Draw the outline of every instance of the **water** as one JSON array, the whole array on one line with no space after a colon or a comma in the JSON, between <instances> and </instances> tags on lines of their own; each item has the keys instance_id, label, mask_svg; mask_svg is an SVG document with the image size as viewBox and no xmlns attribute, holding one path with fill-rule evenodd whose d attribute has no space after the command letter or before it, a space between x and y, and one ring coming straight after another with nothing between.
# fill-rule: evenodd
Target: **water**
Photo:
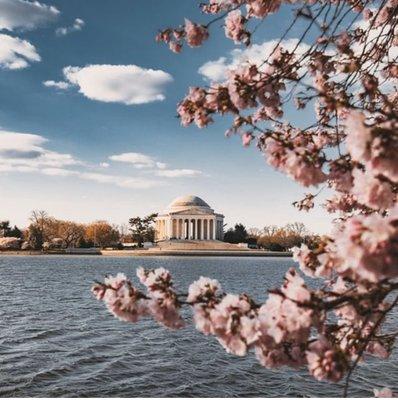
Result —
<instances>
[{"instance_id":1,"label":"water","mask_svg":"<svg viewBox=\"0 0 398 400\"><path fill-rule=\"evenodd\" d=\"M180 331L168 331L149 319L136 324L122 323L108 314L103 305L93 298L89 290L94 279L101 280L105 274L121 271L133 278L137 266L154 267L164 266L172 271L177 287L185 291L189 283L201 275L217 278L222 283L225 290L237 293L246 291L259 301L265 300L265 290L279 285L286 270L293 263L291 259L271 258L226 258L220 257L198 258L189 257L121 258L64 256L32 257L0 257L1 290L0 295L0 396L16 396L71 397L75 396L130 397L196 396L201 397L249 396L274 397L341 396L342 386L315 382L305 370L268 370L260 366L253 355L241 358L227 354L214 338L205 337L190 326ZM398 392L398 355L396 351L388 361L371 359L354 374L350 392L352 396L371 396L373 387L388 386Z\"/></svg>"}]
</instances>

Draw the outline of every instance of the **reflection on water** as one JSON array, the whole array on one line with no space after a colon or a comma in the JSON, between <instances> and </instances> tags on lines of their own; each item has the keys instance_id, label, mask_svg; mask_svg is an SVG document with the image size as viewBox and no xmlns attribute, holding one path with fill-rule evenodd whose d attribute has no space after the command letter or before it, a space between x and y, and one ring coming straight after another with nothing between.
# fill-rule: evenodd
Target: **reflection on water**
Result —
<instances>
[{"instance_id":1,"label":"reflection on water","mask_svg":"<svg viewBox=\"0 0 398 400\"><path fill-rule=\"evenodd\" d=\"M196 396L206 397L243 396L275 397L340 396L342 387L314 381L305 370L267 370L260 366L253 355L243 358L226 354L214 338L205 337L190 326L180 331L168 331L149 319L134 325L120 322L107 313L103 305L92 297L89 290L94 279L101 280L106 273L124 272L133 278L137 266L168 268L173 274L176 286L185 291L190 282L202 275L219 279L226 291L238 293L246 291L260 301L265 299L266 289L279 285L287 268L293 264L292 259L270 258L198 258L188 257L125 258L48 256L50 257L0 257L1 290L0 295L0 396L116 396L151 396L155 397ZM388 386L398 392L398 355L396 351L388 361L371 359L354 374L351 392L352 396L371 396L373 387Z\"/></svg>"}]
</instances>

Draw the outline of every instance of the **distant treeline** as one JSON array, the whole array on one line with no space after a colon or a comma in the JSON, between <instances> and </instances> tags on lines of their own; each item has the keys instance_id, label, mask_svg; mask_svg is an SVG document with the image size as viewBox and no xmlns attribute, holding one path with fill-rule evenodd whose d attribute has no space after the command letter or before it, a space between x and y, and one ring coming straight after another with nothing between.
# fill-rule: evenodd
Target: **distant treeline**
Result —
<instances>
[{"instance_id":1,"label":"distant treeline","mask_svg":"<svg viewBox=\"0 0 398 400\"><path fill-rule=\"evenodd\" d=\"M286 251L295 246L299 246L303 243L305 243L311 247L314 246L320 237L309 232L303 223L298 222L294 222L281 227L275 225L267 226L261 229L257 228L251 228L247 229L243 224L237 224L225 232L224 237L224 241L231 243L246 243L251 247L255 247L273 251Z\"/></svg>"},{"instance_id":2,"label":"distant treeline","mask_svg":"<svg viewBox=\"0 0 398 400\"><path fill-rule=\"evenodd\" d=\"M122 248L124 243L129 243L138 247L142 246L143 241L154 241L154 234L153 221L157 214L152 214L144 218L136 217L130 219L129 224L117 225L111 224L104 220L100 220L86 224L70 221L57 219L49 215L44 211L33 211L31 214L29 227L21 229L16 226L12 227L8 221L0 221L0 250L15 250L19 249L26 250L45 250L69 248L111 247L116 248Z\"/></svg>"}]
</instances>

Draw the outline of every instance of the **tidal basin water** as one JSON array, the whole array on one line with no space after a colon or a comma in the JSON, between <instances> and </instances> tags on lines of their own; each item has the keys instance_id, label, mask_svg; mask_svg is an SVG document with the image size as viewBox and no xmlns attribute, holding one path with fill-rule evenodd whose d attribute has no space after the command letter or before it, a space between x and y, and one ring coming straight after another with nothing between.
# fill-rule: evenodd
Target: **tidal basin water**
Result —
<instances>
[{"instance_id":1,"label":"tidal basin water","mask_svg":"<svg viewBox=\"0 0 398 400\"><path fill-rule=\"evenodd\" d=\"M112 397L165 397L191 396L206 397L242 396L275 397L341 396L343 386L315 382L305 370L268 370L260 366L252 353L244 359L227 354L214 338L205 337L191 326L179 331L168 331L149 319L136 324L122 323L111 316L102 304L91 297L90 288L94 279L100 280L108 273L123 272L134 278L136 267L166 267L172 272L177 288L185 292L189 283L202 275L219 279L226 291L238 293L245 291L252 294L257 301L265 300L266 289L279 286L286 270L295 263L289 258L237 258L211 257L205 258L181 257L131 258L83 257L77 256L9 257L1 256L0 261L1 286L0 295L0 396L24 397L31 396L56 397L92 396ZM354 374L350 395L364 397L372 396L372 388L388 386L398 393L398 354L396 350L389 360L383 361L372 358ZM392 322L397 326L398 317ZM190 311L184 313L190 319Z\"/></svg>"}]
</instances>

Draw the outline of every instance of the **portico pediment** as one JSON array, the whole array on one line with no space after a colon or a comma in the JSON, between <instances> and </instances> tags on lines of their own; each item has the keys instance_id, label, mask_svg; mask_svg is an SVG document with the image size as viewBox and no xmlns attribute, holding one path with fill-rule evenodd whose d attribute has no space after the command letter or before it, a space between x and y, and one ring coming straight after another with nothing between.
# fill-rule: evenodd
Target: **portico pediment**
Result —
<instances>
[{"instance_id":1,"label":"portico pediment","mask_svg":"<svg viewBox=\"0 0 398 400\"><path fill-rule=\"evenodd\" d=\"M183 211L179 211L171 212L168 214L171 216L190 216L201 215L199 216L207 215L211 216L215 214L213 213L209 213L208 211L202 210L181 210Z\"/></svg>"}]
</instances>

